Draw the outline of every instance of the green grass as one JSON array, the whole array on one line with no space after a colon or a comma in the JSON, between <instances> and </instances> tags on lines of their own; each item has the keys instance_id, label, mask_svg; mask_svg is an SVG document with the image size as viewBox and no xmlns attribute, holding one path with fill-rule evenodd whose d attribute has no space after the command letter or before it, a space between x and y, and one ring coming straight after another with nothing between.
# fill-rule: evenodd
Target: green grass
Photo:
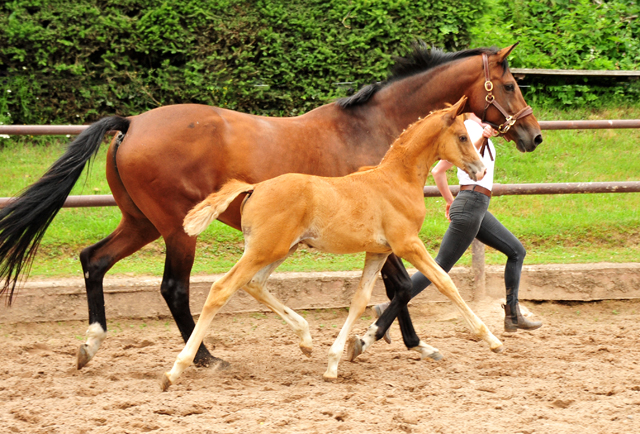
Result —
<instances>
[{"instance_id":1,"label":"green grass","mask_svg":"<svg viewBox=\"0 0 640 434\"><path fill-rule=\"evenodd\" d=\"M640 262L640 194L633 193L599 194L536 196L506 196L493 198L490 209L524 244L528 252L525 263ZM640 130L586 130L582 131L544 131L544 143L532 154L520 154L512 144L497 138L498 158L497 183L533 183L611 181L640 181ZM62 209L45 236L32 270L31 276L81 276L78 255L82 248L103 239L117 227L120 215L117 207ZM60 156L68 139L48 137L0 139L0 162L4 170L0 174L0 196L11 196L39 178L49 165ZM216 222L200 237L194 270L195 274L226 272L239 258L243 250L242 234ZM280 267L279 271L321 271L361 269L364 254L336 256L302 248ZM164 263L164 245L160 239L117 264L110 273L124 275L139 274L162 275ZM538 120L583 119L640 119L640 106L600 110L544 111L536 109ZM431 253L435 254L448 223L444 217L444 201L440 198L429 198L425 200L427 212L421 235ZM88 176L80 179L72 194L106 194L110 192L104 174L104 164L107 146L103 146L100 154ZM487 263L503 264L504 256L487 248ZM468 252L461 260L462 265L471 263ZM454 170L449 173L451 184L456 182ZM434 185L431 177L427 183Z\"/></svg>"}]
</instances>

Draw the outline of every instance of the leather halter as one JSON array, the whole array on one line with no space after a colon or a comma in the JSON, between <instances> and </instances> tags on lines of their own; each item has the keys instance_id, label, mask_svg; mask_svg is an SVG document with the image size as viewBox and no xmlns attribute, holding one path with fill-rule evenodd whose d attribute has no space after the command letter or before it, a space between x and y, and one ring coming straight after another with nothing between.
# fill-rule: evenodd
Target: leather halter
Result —
<instances>
[{"instance_id":1,"label":"leather halter","mask_svg":"<svg viewBox=\"0 0 640 434\"><path fill-rule=\"evenodd\" d=\"M488 92L485 98L486 103L483 114L482 121L484 123L488 123L498 131L500 135L504 135L516 122L518 120L533 113L533 109L528 105L512 116L508 114L504 108L495 100L495 97L492 92L494 88L493 84L490 78L489 63L487 54L483 53L482 55L485 78L484 88ZM506 119L504 123L499 125L486 121L486 114L487 110L492 104Z\"/></svg>"}]
</instances>

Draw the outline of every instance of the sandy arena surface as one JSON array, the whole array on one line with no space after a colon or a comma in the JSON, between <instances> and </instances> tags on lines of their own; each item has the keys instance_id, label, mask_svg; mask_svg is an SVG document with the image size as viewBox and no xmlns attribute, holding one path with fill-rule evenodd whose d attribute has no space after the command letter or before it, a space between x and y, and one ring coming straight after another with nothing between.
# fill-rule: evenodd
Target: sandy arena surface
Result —
<instances>
[{"instance_id":1,"label":"sandy arena surface","mask_svg":"<svg viewBox=\"0 0 640 434\"><path fill-rule=\"evenodd\" d=\"M160 392L158 377L171 367L183 345L175 326L170 319L111 321L109 335L95 358L81 372L75 369L75 350L82 341L86 324L78 322L0 325L0 433L323 433L342 432L367 433L392 432L441 433L640 433L640 301L606 301L587 303L524 303L545 325L535 332L502 333L502 316L497 302L470 305L505 344L505 352L493 355L485 343L473 339L450 303L431 303L411 307L419 336L442 351L444 362L420 361L418 354L404 349L396 323L392 327L393 344L377 343L354 363L341 361L338 383L323 382L328 349L347 315L345 310L301 311L309 322L314 342L314 354L308 359L298 349L296 336L275 314L222 314L215 318L206 342L216 355L232 363L227 370L190 367L168 392ZM372 320L369 309L353 330L361 334Z\"/></svg>"}]
</instances>

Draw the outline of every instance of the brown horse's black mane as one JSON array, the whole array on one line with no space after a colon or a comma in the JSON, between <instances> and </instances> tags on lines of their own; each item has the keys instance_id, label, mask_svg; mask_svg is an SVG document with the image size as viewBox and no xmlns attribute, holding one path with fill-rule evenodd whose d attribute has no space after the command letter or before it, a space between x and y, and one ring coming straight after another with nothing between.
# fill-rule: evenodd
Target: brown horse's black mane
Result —
<instances>
[{"instance_id":1,"label":"brown horse's black mane","mask_svg":"<svg viewBox=\"0 0 640 434\"><path fill-rule=\"evenodd\" d=\"M385 86L391 83L426 71L447 63L460 59L478 55L485 53L490 55L495 54L499 51L495 47L487 48L478 48L448 53L438 48L428 48L423 41L419 41L412 44L412 50L407 57L395 57L395 63L391 70L389 77L383 82L376 83L365 86L352 96L341 98L335 102L342 108L348 108L362 105L369 101L374 94ZM509 70L506 58L503 63L504 71Z\"/></svg>"}]
</instances>

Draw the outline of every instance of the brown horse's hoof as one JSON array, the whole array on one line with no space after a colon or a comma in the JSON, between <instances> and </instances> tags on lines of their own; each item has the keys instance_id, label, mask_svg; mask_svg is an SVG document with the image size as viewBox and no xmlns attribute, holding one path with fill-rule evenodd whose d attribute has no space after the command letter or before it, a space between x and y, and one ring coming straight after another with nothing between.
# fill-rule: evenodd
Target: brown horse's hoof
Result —
<instances>
[{"instance_id":1,"label":"brown horse's hoof","mask_svg":"<svg viewBox=\"0 0 640 434\"><path fill-rule=\"evenodd\" d=\"M168 373L163 373L161 378L160 381L161 390L164 392L166 392L171 385L172 384L170 380L169 381Z\"/></svg>"},{"instance_id":2,"label":"brown horse's hoof","mask_svg":"<svg viewBox=\"0 0 640 434\"><path fill-rule=\"evenodd\" d=\"M212 356L207 357L203 357L198 360L194 360L194 365L199 366L197 367L213 368L216 370L224 370L230 367L231 365L230 363L222 359Z\"/></svg>"},{"instance_id":3,"label":"brown horse's hoof","mask_svg":"<svg viewBox=\"0 0 640 434\"><path fill-rule=\"evenodd\" d=\"M429 358L437 362L440 361L442 361L444 358L442 354L438 351L436 351L422 358Z\"/></svg>"},{"instance_id":4,"label":"brown horse's hoof","mask_svg":"<svg viewBox=\"0 0 640 434\"><path fill-rule=\"evenodd\" d=\"M91 359L86 349L88 348L87 344L83 344L79 346L77 353L77 369L79 370L83 368Z\"/></svg>"},{"instance_id":5,"label":"brown horse's hoof","mask_svg":"<svg viewBox=\"0 0 640 434\"><path fill-rule=\"evenodd\" d=\"M363 353L362 340L358 336L354 336L349 339L347 350L347 359L352 363L359 355Z\"/></svg>"}]
</instances>

